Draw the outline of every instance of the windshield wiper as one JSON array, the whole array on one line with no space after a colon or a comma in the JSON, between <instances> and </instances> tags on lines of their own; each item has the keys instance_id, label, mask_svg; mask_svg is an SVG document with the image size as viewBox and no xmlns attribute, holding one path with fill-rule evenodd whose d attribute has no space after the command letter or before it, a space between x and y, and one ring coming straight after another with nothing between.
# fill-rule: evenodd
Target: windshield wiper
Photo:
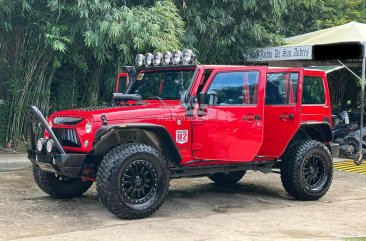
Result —
<instances>
[{"instance_id":1,"label":"windshield wiper","mask_svg":"<svg viewBox=\"0 0 366 241\"><path fill-rule=\"evenodd\" d=\"M151 97L146 98L149 99L158 99L165 107L166 105L166 103L162 100L165 99L158 96L153 96Z\"/></svg>"}]
</instances>

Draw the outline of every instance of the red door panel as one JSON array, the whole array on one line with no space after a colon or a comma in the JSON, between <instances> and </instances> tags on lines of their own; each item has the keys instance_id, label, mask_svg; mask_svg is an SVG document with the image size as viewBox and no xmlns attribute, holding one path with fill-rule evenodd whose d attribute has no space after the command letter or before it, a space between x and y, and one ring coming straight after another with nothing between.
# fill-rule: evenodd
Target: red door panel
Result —
<instances>
[{"instance_id":1,"label":"red door panel","mask_svg":"<svg viewBox=\"0 0 366 241\"><path fill-rule=\"evenodd\" d=\"M235 86L230 84L231 79L227 78L216 85L218 89L222 85L227 85L217 96L218 101L210 103L205 109L206 115L193 121L193 139L192 148L194 157L203 160L236 161L250 161L254 159L262 143L263 137L263 119L264 97L264 86L267 67L242 67L238 68L226 68L223 70L215 70L211 75L203 89L204 93L214 88L209 86L216 84L215 77L220 78L220 74L236 72L234 77L242 76L242 87Z\"/></svg>"},{"instance_id":2,"label":"red door panel","mask_svg":"<svg viewBox=\"0 0 366 241\"><path fill-rule=\"evenodd\" d=\"M279 70L273 69L268 71L267 78L264 112L264 131L265 129L263 144L258 153L258 156L273 157L277 157L281 156L293 136L294 136L298 129L300 124L300 102L301 91L300 87L302 82L303 70L301 69Z\"/></svg>"}]
</instances>

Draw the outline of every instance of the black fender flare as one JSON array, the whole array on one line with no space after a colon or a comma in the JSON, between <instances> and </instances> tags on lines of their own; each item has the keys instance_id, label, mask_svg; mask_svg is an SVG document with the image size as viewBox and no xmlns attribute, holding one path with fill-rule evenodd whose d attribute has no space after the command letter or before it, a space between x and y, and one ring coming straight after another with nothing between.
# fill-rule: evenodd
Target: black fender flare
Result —
<instances>
[{"instance_id":1,"label":"black fender flare","mask_svg":"<svg viewBox=\"0 0 366 241\"><path fill-rule=\"evenodd\" d=\"M313 133L319 138L315 138L312 135L313 138L323 142L331 142L333 139L333 134L332 129L330 123L326 122L303 122L305 123L301 123L300 128L301 129L308 133Z\"/></svg>"},{"instance_id":2,"label":"black fender flare","mask_svg":"<svg viewBox=\"0 0 366 241\"><path fill-rule=\"evenodd\" d=\"M168 131L164 126L148 123L129 123L131 124L107 125L102 126L96 131L94 139L93 152L97 154L104 153L114 147L121 143L108 143L112 139L109 137L115 136L118 140L118 136L120 132L124 132L129 130L142 131L146 131L154 133L156 135L164 149L163 151L168 155L167 158L177 165L181 163L182 158L180 152L173 139Z\"/></svg>"}]
</instances>

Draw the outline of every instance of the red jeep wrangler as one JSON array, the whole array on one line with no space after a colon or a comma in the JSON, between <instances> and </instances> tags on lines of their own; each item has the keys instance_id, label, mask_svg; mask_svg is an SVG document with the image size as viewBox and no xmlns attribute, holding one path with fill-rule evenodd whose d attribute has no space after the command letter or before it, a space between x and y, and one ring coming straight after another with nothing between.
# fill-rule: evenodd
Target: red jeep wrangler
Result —
<instances>
[{"instance_id":1,"label":"red jeep wrangler","mask_svg":"<svg viewBox=\"0 0 366 241\"><path fill-rule=\"evenodd\" d=\"M266 173L279 170L284 188L294 198L302 200L317 200L325 194L331 185L333 173L332 156L338 156L338 145L332 144L331 119L331 106L326 76L322 71L299 68L273 68L255 66L193 65L194 56L191 50L141 55L136 56L136 67L123 67L118 79L112 105L60 111L52 114L47 121L36 107L31 107L28 116L32 147L28 155L32 163L35 181L42 190L54 198L71 198L80 196L95 182L100 201L112 213L122 218L133 219L147 217L156 211L166 199L170 178L206 176L216 183L221 185L237 183L248 170L258 170Z\"/></svg>"}]
</instances>

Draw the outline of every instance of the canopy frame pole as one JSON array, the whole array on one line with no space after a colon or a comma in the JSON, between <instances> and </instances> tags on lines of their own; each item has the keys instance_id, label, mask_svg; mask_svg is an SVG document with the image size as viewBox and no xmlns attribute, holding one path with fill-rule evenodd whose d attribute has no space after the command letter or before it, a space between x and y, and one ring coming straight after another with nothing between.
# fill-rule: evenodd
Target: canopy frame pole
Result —
<instances>
[{"instance_id":1,"label":"canopy frame pole","mask_svg":"<svg viewBox=\"0 0 366 241\"><path fill-rule=\"evenodd\" d=\"M352 74L359 80L362 81L362 78L361 78L355 73L347 66L341 61L340 60L336 60L343 66Z\"/></svg>"},{"instance_id":2,"label":"canopy frame pole","mask_svg":"<svg viewBox=\"0 0 366 241\"><path fill-rule=\"evenodd\" d=\"M355 164L358 165L362 164L363 157L362 140L363 142L362 136L362 132L364 125L363 126L364 116L364 110L365 84L366 62L366 57L362 57L362 76L360 77L355 73L347 66L341 61L340 60L336 60L343 66L361 82L361 87L360 106L360 110L361 114L360 119L360 130L359 149L356 157L354 160Z\"/></svg>"},{"instance_id":3,"label":"canopy frame pole","mask_svg":"<svg viewBox=\"0 0 366 241\"><path fill-rule=\"evenodd\" d=\"M362 64L362 69L361 88L361 95L360 106L361 110L360 131L359 154L358 152L358 154L359 156L357 161L355 164L359 165L362 164L363 153L362 144L363 138L362 140L362 135L364 116L364 105L365 87L365 81L366 63L366 57L363 57Z\"/></svg>"}]
</instances>

